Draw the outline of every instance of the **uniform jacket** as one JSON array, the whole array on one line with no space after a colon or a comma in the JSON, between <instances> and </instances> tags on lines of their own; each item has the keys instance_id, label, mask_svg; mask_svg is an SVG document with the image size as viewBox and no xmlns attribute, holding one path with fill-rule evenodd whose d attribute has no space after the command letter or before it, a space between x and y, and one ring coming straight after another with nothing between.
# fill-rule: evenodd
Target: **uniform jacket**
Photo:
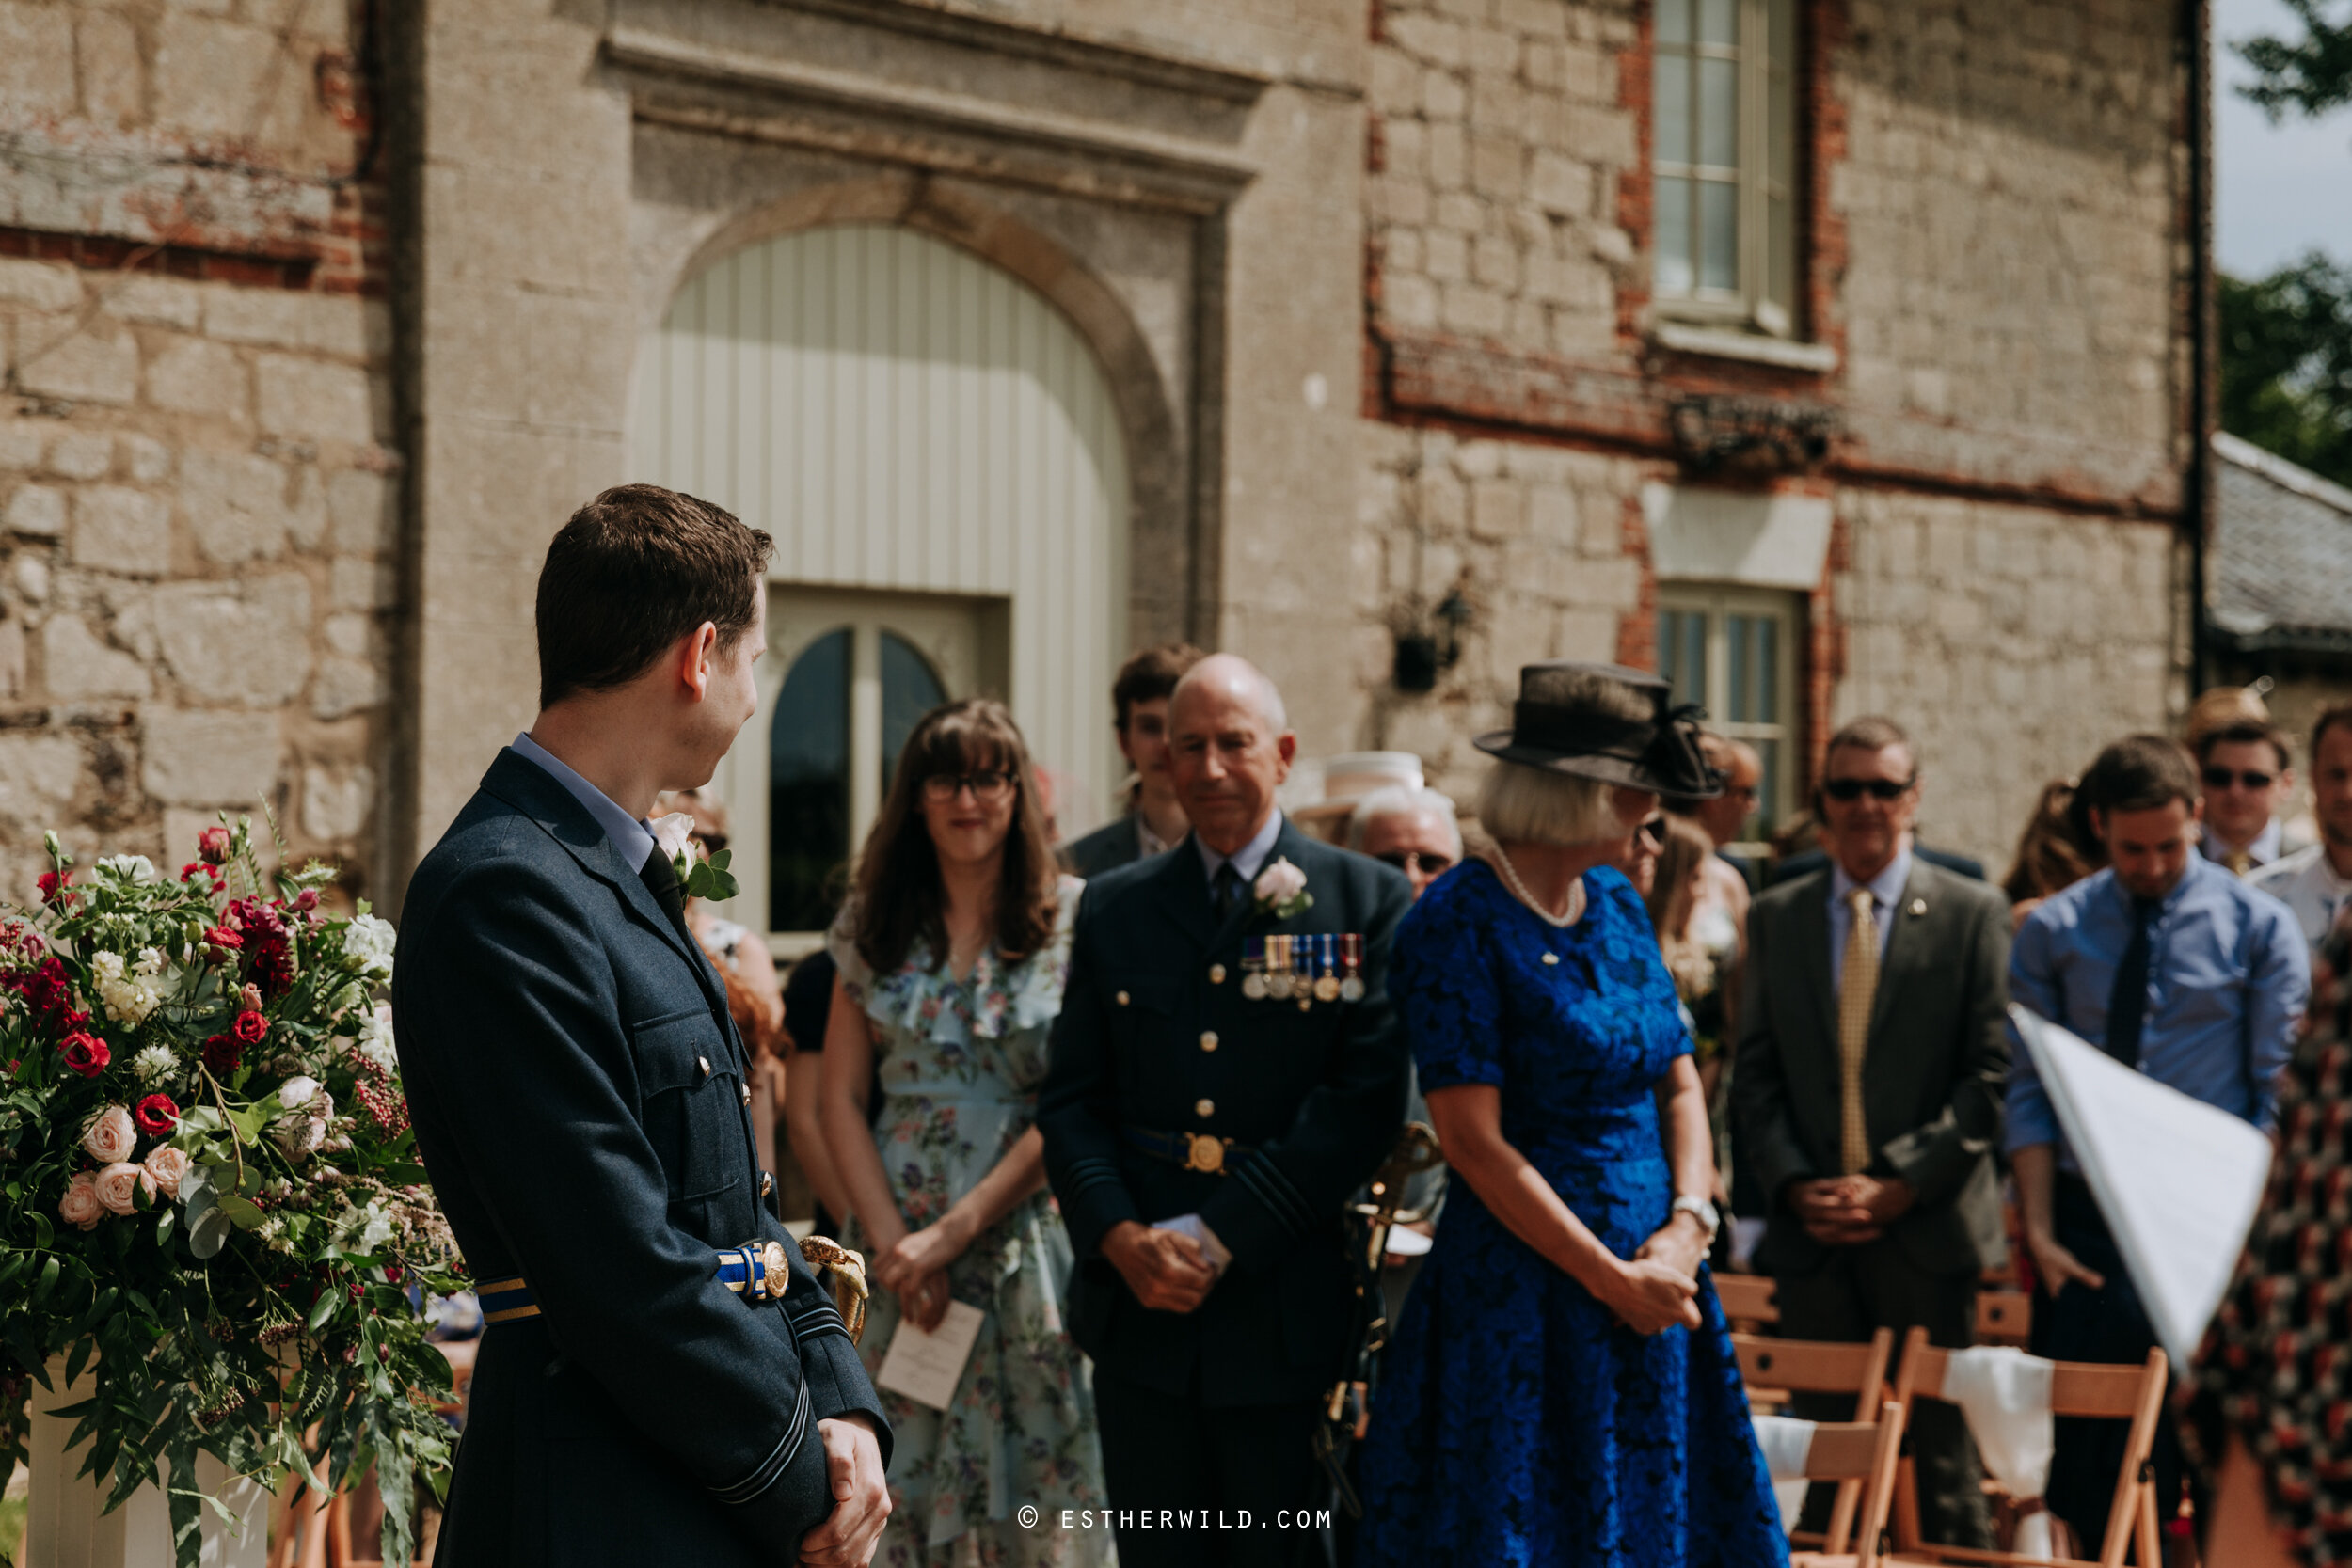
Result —
<instances>
[{"instance_id":1,"label":"uniform jacket","mask_svg":"<svg viewBox=\"0 0 2352 1568\"><path fill-rule=\"evenodd\" d=\"M1312 906L1286 923L1259 912L1248 895L1229 919L1216 918L1200 857L1190 844L1089 881L1076 916L1071 970L1040 1110L1047 1169L1080 1262L1071 1288L1069 1326L1081 1346L1112 1373L1178 1396L1198 1390L1205 1405L1262 1404L1319 1397L1342 1372L1349 1354L1356 1289L1340 1221L1345 1205L1395 1143L1405 1105L1409 1056L1384 982L1395 928L1410 901L1409 883L1392 868L1311 839L1285 821L1266 863L1284 857L1305 873ZM1197 1212L1233 1257L1202 1305L1189 1315L1145 1309L1099 1250L1102 1236L1121 1220L1151 1222ZM1364 937L1363 999L1311 1006L1242 995L1245 937L1352 931ZM1218 1175L1188 1169L1137 1150L1123 1134L1125 1127L1226 1136L1251 1149Z\"/></svg>"},{"instance_id":2,"label":"uniform jacket","mask_svg":"<svg viewBox=\"0 0 2352 1568\"><path fill-rule=\"evenodd\" d=\"M1137 817L1131 812L1065 846L1063 857L1070 872L1089 880L1116 868L1135 863L1143 857Z\"/></svg>"},{"instance_id":3,"label":"uniform jacket","mask_svg":"<svg viewBox=\"0 0 2352 1568\"><path fill-rule=\"evenodd\" d=\"M1864 1103L1874 1173L1909 1181L1916 1200L1889 1231L1915 1265L1933 1274L1971 1275L2006 1258L1996 1164L2009 1054L2006 1012L2010 919L2001 893L1915 856L1888 931L1865 1057ZM1758 895L1751 910L1733 1101L1743 1137L1742 1151L1771 1206L1758 1264L1773 1274L1810 1274L1829 1258L1781 1200L1787 1182L1839 1173L1842 1080L1829 946L1828 868Z\"/></svg>"},{"instance_id":4,"label":"uniform jacket","mask_svg":"<svg viewBox=\"0 0 2352 1568\"><path fill-rule=\"evenodd\" d=\"M832 1508L818 1419L868 1412L891 1447L877 1400L836 1313L765 1201L743 1093L748 1066L717 974L584 808L541 768L508 750L412 880L405 903L393 993L398 1046L421 1157L475 1279L525 1278L543 1314L486 1328L437 1560L441 1568L540 1564L785 1564ZM755 1307L714 1279L715 1250L770 1237L784 1242L795 1272L785 1302Z\"/></svg>"}]
</instances>

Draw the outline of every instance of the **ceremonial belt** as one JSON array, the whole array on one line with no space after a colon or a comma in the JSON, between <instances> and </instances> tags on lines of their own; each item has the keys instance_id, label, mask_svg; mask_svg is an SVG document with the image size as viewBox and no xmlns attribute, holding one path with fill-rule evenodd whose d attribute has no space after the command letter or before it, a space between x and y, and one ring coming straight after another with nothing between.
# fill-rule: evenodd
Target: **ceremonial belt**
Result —
<instances>
[{"instance_id":1,"label":"ceremonial belt","mask_svg":"<svg viewBox=\"0 0 2352 1568\"><path fill-rule=\"evenodd\" d=\"M780 1243L764 1239L715 1253L715 1277L731 1291L755 1303L782 1300L790 1286L789 1257ZM486 1324L541 1316L541 1309L526 1281L518 1276L477 1283L476 1292Z\"/></svg>"},{"instance_id":2,"label":"ceremonial belt","mask_svg":"<svg viewBox=\"0 0 2352 1568\"><path fill-rule=\"evenodd\" d=\"M1163 1132L1129 1125L1122 1127L1124 1138L1133 1147L1149 1156L1193 1170L1218 1175L1226 1174L1230 1163L1238 1160L1254 1151L1250 1146L1236 1144L1233 1139L1180 1132Z\"/></svg>"}]
</instances>

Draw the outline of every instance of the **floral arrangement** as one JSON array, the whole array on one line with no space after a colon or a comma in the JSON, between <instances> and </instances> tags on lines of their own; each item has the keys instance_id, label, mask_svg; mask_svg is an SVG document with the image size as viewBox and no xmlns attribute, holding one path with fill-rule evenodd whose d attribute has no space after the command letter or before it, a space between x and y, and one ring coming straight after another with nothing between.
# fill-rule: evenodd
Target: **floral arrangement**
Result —
<instances>
[{"instance_id":1,"label":"floral arrangement","mask_svg":"<svg viewBox=\"0 0 2352 1568\"><path fill-rule=\"evenodd\" d=\"M264 878L246 823L205 828L194 861L167 878L141 856L106 857L82 874L51 833L38 907L0 921L0 1454L23 1461L34 1384L52 1389L49 1358L63 1355L69 1383L91 1368L94 1396L58 1412L77 1419L72 1441L116 1506L168 1465L167 1497L178 1563L198 1564L206 1498L188 1484L199 1450L269 1486L290 1474L347 1485L373 1465L385 1501L385 1560L408 1560L416 1476L440 1489L453 1439L433 1407L451 1381L410 1294L464 1289L462 1264L415 1154L382 988L392 971L393 928L360 904L348 918L323 904L331 868Z\"/></svg>"},{"instance_id":2,"label":"floral arrangement","mask_svg":"<svg viewBox=\"0 0 2352 1568\"><path fill-rule=\"evenodd\" d=\"M1315 901L1308 891L1305 873L1284 858L1279 858L1262 869L1251 888L1256 912L1278 921L1286 921L1305 912Z\"/></svg>"}]
</instances>

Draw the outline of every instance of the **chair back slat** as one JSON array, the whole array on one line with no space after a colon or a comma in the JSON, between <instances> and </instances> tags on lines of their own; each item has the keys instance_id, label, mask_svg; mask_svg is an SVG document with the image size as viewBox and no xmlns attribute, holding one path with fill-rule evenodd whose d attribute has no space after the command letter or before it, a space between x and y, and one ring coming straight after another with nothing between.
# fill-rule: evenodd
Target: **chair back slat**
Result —
<instances>
[{"instance_id":1,"label":"chair back slat","mask_svg":"<svg viewBox=\"0 0 2352 1568\"><path fill-rule=\"evenodd\" d=\"M1866 1480L1869 1475L1876 1454L1880 1432L1878 1422L1860 1423L1820 1423L1814 1431L1805 1464L1805 1479L1817 1481Z\"/></svg>"},{"instance_id":2,"label":"chair back slat","mask_svg":"<svg viewBox=\"0 0 2352 1568\"><path fill-rule=\"evenodd\" d=\"M1718 1298L1726 1318L1733 1321L1771 1324L1778 1323L1780 1316L1776 1302L1776 1284L1770 1276L1719 1273L1712 1275Z\"/></svg>"},{"instance_id":3,"label":"chair back slat","mask_svg":"<svg viewBox=\"0 0 2352 1568\"><path fill-rule=\"evenodd\" d=\"M2013 1290L1985 1290L1978 1295L1975 1337L1979 1343L2024 1347L2029 1338L2032 1309L2031 1296L2028 1292Z\"/></svg>"},{"instance_id":4,"label":"chair back slat","mask_svg":"<svg viewBox=\"0 0 2352 1568\"><path fill-rule=\"evenodd\" d=\"M1736 1334L1733 1341L1743 1378L1751 1387L1804 1392L1876 1393L1867 1386L1874 1377L1882 1381L1891 1348L1891 1334L1883 1345L1878 1340L1853 1344L1791 1340Z\"/></svg>"}]
</instances>

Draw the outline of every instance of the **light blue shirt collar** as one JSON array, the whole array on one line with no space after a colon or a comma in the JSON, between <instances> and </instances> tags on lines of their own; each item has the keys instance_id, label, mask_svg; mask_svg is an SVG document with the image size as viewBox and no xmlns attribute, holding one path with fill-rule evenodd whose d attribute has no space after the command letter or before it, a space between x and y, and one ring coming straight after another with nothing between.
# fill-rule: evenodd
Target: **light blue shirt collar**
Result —
<instances>
[{"instance_id":1,"label":"light blue shirt collar","mask_svg":"<svg viewBox=\"0 0 2352 1568\"><path fill-rule=\"evenodd\" d=\"M518 735L513 743L514 751L544 770L580 802L607 833L626 864L640 872L658 844L645 825L610 799L587 780L532 739L527 733Z\"/></svg>"},{"instance_id":2,"label":"light blue shirt collar","mask_svg":"<svg viewBox=\"0 0 2352 1568\"><path fill-rule=\"evenodd\" d=\"M1889 909L1899 897L1911 875L1913 854L1909 847L1903 847L1867 885L1878 909ZM1856 882L1841 865L1833 861L1831 897L1834 907L1848 909L1853 892L1864 884Z\"/></svg>"},{"instance_id":3,"label":"light blue shirt collar","mask_svg":"<svg viewBox=\"0 0 2352 1568\"><path fill-rule=\"evenodd\" d=\"M1270 854L1282 828L1284 817L1278 808L1249 842L1230 857L1231 862L1246 886L1253 883ZM1190 838L1204 865L1207 876L1213 885L1218 870L1230 859L1212 850L1195 832Z\"/></svg>"}]
</instances>

